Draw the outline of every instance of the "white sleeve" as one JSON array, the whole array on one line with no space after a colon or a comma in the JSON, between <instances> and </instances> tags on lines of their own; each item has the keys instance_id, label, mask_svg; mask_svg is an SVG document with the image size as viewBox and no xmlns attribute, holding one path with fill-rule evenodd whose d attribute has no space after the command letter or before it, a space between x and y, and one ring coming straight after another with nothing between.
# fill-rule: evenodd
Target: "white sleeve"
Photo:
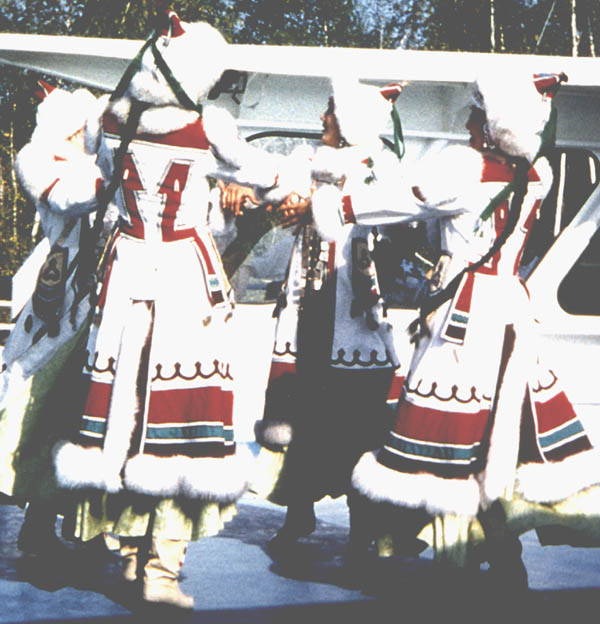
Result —
<instances>
[{"instance_id":1,"label":"white sleeve","mask_svg":"<svg viewBox=\"0 0 600 624\"><path fill-rule=\"evenodd\" d=\"M99 192L104 186L101 170L88 158L81 159L69 159L56 168L57 177L43 193L40 199L54 212L72 215L80 215L94 211L97 207Z\"/></svg>"},{"instance_id":2,"label":"white sleeve","mask_svg":"<svg viewBox=\"0 0 600 624\"><path fill-rule=\"evenodd\" d=\"M294 192L303 197L308 197L310 194L312 181L311 174L311 164L314 150L308 145L297 146L288 156L282 156L279 162L279 166L276 186L269 190L264 197L264 201L277 203L283 201L290 193Z\"/></svg>"},{"instance_id":3,"label":"white sleeve","mask_svg":"<svg viewBox=\"0 0 600 624\"><path fill-rule=\"evenodd\" d=\"M102 173L95 163L93 158L82 154L81 158L70 158L66 160L56 160L53 154L36 143L29 143L19 153L16 160L16 169L17 175L25 191L34 202L42 202L55 212L73 215L88 213L96 209L98 190L103 187Z\"/></svg>"},{"instance_id":4,"label":"white sleeve","mask_svg":"<svg viewBox=\"0 0 600 624\"><path fill-rule=\"evenodd\" d=\"M252 146L239 135L237 125L232 115L224 109L210 105L204 108L202 119L205 132L216 160L216 170L210 173L222 179L266 189L276 186L281 159L280 155L272 154Z\"/></svg>"},{"instance_id":5,"label":"white sleeve","mask_svg":"<svg viewBox=\"0 0 600 624\"><path fill-rule=\"evenodd\" d=\"M339 235L339 231L345 224L352 223L371 226L399 223L404 223L431 216L424 209L405 184L399 183L387 192L380 187L374 186L348 193L334 185L324 185L317 189L313 195L312 202L312 213L315 226L323 237L327 240L334 240Z\"/></svg>"},{"instance_id":6,"label":"white sleeve","mask_svg":"<svg viewBox=\"0 0 600 624\"><path fill-rule=\"evenodd\" d=\"M468 206L464 205L462 200L467 189L475 188L480 184L483 167L483 159L480 153L470 147L462 146L450 146L437 153L425 157L415 165L410 177L411 186L415 189L414 193L420 200L423 210L431 212L431 216L457 214L468 210Z\"/></svg>"}]
</instances>

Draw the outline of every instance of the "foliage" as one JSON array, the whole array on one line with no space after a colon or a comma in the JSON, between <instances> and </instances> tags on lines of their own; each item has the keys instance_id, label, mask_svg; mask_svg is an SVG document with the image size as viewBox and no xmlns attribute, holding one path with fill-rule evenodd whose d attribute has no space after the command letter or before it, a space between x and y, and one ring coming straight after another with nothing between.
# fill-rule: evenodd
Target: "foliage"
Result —
<instances>
[{"instance_id":1,"label":"foliage","mask_svg":"<svg viewBox=\"0 0 600 624\"><path fill-rule=\"evenodd\" d=\"M527 53L592 55L596 52L596 40L600 41L600 4L595 0L576 0L576 30L572 30L574 0L174 0L168 5L187 21L205 20L218 28L231 43L430 49ZM0 275L12 275L35 242L34 209L25 199L16 182L13 165L15 154L30 136L35 115L35 103L32 96L38 76L3 66L0 75ZM154 0L0 0L0 32L12 32L142 39L150 33L156 8L165 3Z\"/></svg>"}]
</instances>

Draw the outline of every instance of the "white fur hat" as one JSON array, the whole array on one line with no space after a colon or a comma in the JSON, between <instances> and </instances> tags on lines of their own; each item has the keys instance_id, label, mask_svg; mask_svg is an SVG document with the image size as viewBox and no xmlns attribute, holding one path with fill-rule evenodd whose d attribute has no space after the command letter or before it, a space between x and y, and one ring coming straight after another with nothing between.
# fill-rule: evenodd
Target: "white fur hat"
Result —
<instances>
[{"instance_id":1,"label":"white fur hat","mask_svg":"<svg viewBox=\"0 0 600 624\"><path fill-rule=\"evenodd\" d=\"M218 30L204 22L182 23L174 12L170 11L166 15L168 26L160 31L156 46L176 79L193 102L198 103L205 99L224 71L227 67L228 44ZM178 100L155 63L152 49L147 49L142 59L141 69L135 74L128 88L127 92L138 100L158 105L177 104Z\"/></svg>"},{"instance_id":2,"label":"white fur hat","mask_svg":"<svg viewBox=\"0 0 600 624\"><path fill-rule=\"evenodd\" d=\"M344 76L336 76L331 79L335 108L335 113L342 136L351 145L362 145L376 141L387 130L394 98L388 92L378 88L362 84L356 79Z\"/></svg>"},{"instance_id":3,"label":"white fur hat","mask_svg":"<svg viewBox=\"0 0 600 624\"><path fill-rule=\"evenodd\" d=\"M79 89L73 92L51 87L43 83L43 98L37 109L35 134L38 136L42 135L52 140L64 140L70 137L86 125L90 117L98 117L100 110L99 100L92 93L85 89Z\"/></svg>"},{"instance_id":4,"label":"white fur hat","mask_svg":"<svg viewBox=\"0 0 600 624\"><path fill-rule=\"evenodd\" d=\"M490 137L494 144L507 154L523 157L532 162L540 148L543 129L550 118L552 99L561 82L568 80L564 74L524 75L499 76L496 72L484 74L475 81L473 99L474 104L485 112Z\"/></svg>"}]
</instances>

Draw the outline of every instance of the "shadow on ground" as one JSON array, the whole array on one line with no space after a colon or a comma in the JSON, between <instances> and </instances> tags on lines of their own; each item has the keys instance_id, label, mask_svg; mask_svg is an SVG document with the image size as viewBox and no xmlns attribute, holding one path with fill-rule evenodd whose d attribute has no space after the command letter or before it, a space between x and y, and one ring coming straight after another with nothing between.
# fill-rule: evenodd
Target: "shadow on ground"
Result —
<instances>
[{"instance_id":1,"label":"shadow on ground","mask_svg":"<svg viewBox=\"0 0 600 624\"><path fill-rule=\"evenodd\" d=\"M428 557L377 559L373 555L350 573L343 562L348 526L320 520L315 534L301 542L290 556L274 560L268 553L268 542L283 521L283 510L240 503L238 514L218 536L193 544L185 567L184 590L196 597L196 611L185 616L169 610L143 608L120 581L120 563L118 557L100 548L76 549L66 544L62 556L51 558L22 556L16 548L16 540L23 516L22 510L8 506L0 507L0 623L11 624L27 622L120 623L160 621L169 624L180 622L205 622L213 624L273 624L303 622L310 624L339 622L368 624L390 620L424 622L443 620L473 622L499 618L503 620L558 622L583 621L583 615L600 611L600 567L585 561L598 580L597 587L511 591L494 581L489 572L481 570L471 574L439 570ZM535 554L537 567L549 561L547 586L552 588L552 575L561 576L561 568L551 571L552 549L544 549L532 542L526 542L524 551Z\"/></svg>"}]
</instances>

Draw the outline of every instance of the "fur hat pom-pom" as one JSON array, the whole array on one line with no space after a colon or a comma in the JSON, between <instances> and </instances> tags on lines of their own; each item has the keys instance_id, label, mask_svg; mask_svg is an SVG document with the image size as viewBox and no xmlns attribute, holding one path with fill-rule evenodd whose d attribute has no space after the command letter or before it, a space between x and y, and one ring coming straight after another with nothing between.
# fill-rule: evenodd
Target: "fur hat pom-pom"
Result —
<instances>
[{"instance_id":1,"label":"fur hat pom-pom","mask_svg":"<svg viewBox=\"0 0 600 624\"><path fill-rule=\"evenodd\" d=\"M43 137L48 141L57 140L65 140L87 125L89 119L99 117L101 106L98 99L86 89L79 89L73 92L57 88L51 91L38 106L36 116L36 127L32 138Z\"/></svg>"},{"instance_id":2,"label":"fur hat pom-pom","mask_svg":"<svg viewBox=\"0 0 600 624\"><path fill-rule=\"evenodd\" d=\"M199 103L206 99L211 89L218 81L228 66L228 43L217 29L205 22L186 23L177 20L170 33L159 36L156 46L174 76L190 99L195 103ZM148 49L143 56L141 68L134 76L128 88L128 93L138 100L158 105L178 104L178 100L164 77L156 66L152 50Z\"/></svg>"},{"instance_id":3,"label":"fur hat pom-pom","mask_svg":"<svg viewBox=\"0 0 600 624\"><path fill-rule=\"evenodd\" d=\"M335 113L342 136L350 145L366 145L378 142L379 136L385 132L390 122L391 103L383 95L379 88L359 83L357 79L340 75L331 79L335 108Z\"/></svg>"},{"instance_id":4,"label":"fur hat pom-pom","mask_svg":"<svg viewBox=\"0 0 600 624\"><path fill-rule=\"evenodd\" d=\"M538 92L532 75L508 76L504 79L495 73L482 75L475 82L474 103L485 111L491 137L496 146L509 155L523 157L532 162L541 146L541 136L551 112L551 99Z\"/></svg>"}]
</instances>

